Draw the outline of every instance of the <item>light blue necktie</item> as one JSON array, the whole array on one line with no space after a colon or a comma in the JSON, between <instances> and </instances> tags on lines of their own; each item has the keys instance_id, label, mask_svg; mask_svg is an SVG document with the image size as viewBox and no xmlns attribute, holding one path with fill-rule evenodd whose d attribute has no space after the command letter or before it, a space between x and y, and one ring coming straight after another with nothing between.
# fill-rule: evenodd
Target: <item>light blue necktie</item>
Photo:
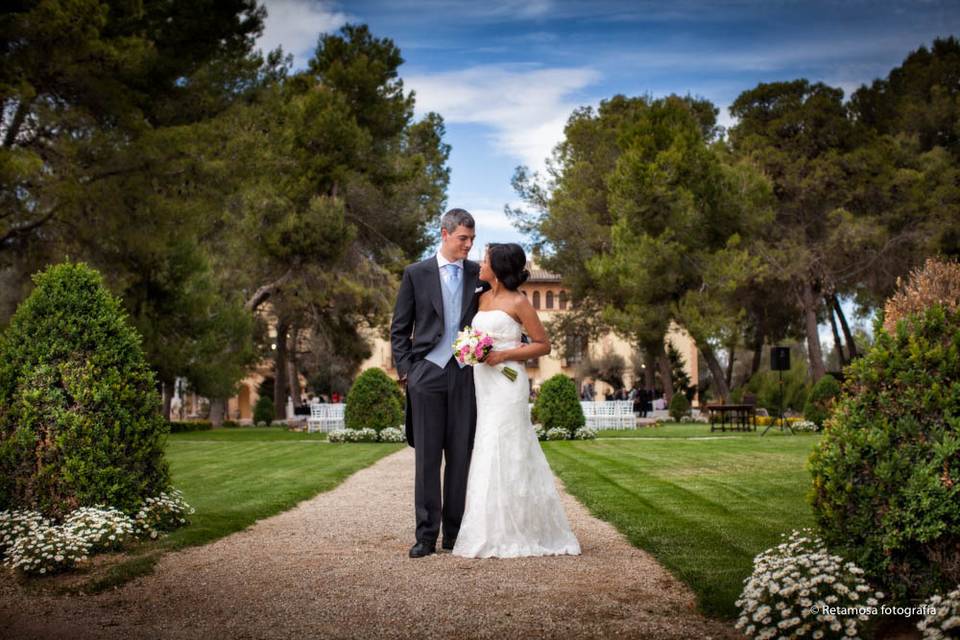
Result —
<instances>
[{"instance_id":1,"label":"light blue necktie","mask_svg":"<svg viewBox=\"0 0 960 640\"><path fill-rule=\"evenodd\" d=\"M442 282L443 292L443 308L444 330L439 341L430 352L426 355L426 359L443 368L449 360L453 353L452 344L457 335L458 331L462 297L460 285L460 266L449 262L443 266Z\"/></svg>"},{"instance_id":2,"label":"light blue necktie","mask_svg":"<svg viewBox=\"0 0 960 640\"><path fill-rule=\"evenodd\" d=\"M446 277L444 281L447 287L448 292L453 293L456 291L460 277L460 270L459 266L453 263L449 263L443 267L446 269Z\"/></svg>"}]
</instances>

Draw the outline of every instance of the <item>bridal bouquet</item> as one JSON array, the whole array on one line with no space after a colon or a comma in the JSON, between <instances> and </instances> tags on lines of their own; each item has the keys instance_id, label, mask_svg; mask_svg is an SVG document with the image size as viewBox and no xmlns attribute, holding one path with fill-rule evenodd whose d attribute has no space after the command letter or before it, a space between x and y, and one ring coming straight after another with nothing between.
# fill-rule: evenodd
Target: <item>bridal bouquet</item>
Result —
<instances>
[{"instance_id":1,"label":"bridal bouquet","mask_svg":"<svg viewBox=\"0 0 960 640\"><path fill-rule=\"evenodd\" d=\"M467 325L458 335L453 344L454 355L461 364L472 366L483 362L493 348L494 340L490 336ZM515 381L518 375L515 370L507 366L502 364L494 366L511 381Z\"/></svg>"}]
</instances>

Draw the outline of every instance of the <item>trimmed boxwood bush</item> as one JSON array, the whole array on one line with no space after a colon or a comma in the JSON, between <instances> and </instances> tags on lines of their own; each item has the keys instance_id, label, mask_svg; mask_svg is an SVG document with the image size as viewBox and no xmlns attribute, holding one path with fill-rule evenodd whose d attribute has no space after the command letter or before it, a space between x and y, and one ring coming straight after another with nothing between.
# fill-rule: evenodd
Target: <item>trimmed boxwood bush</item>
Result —
<instances>
[{"instance_id":1,"label":"trimmed boxwood bush","mask_svg":"<svg viewBox=\"0 0 960 640\"><path fill-rule=\"evenodd\" d=\"M938 306L898 324L896 334L891 336L876 323L877 342L868 354L850 365L844 388L825 427L825 434L810 460L813 482L812 503L815 517L825 540L861 567L898 599L920 598L953 587L960 581L960 310L949 311Z\"/></svg>"},{"instance_id":2,"label":"trimmed boxwood bush","mask_svg":"<svg viewBox=\"0 0 960 640\"><path fill-rule=\"evenodd\" d=\"M273 401L269 396L261 395L258 399L254 406L253 419L254 425L264 424L268 426L272 424L275 414L275 410Z\"/></svg>"},{"instance_id":3,"label":"trimmed boxwood bush","mask_svg":"<svg viewBox=\"0 0 960 640\"><path fill-rule=\"evenodd\" d=\"M674 393L668 408L668 412L673 420L679 422L682 418L690 413L690 403L685 394L683 393Z\"/></svg>"},{"instance_id":4,"label":"trimmed boxwood bush","mask_svg":"<svg viewBox=\"0 0 960 640\"><path fill-rule=\"evenodd\" d=\"M570 436L579 428L584 426L586 422L579 399L575 382L564 374L556 374L542 384L540 393L535 402L534 412L543 428L546 432L558 428L566 430Z\"/></svg>"},{"instance_id":5,"label":"trimmed boxwood bush","mask_svg":"<svg viewBox=\"0 0 960 640\"><path fill-rule=\"evenodd\" d=\"M79 507L106 504L131 513L146 497L158 495L169 488L169 470L162 451L168 426L160 414L160 400L154 377L143 355L138 334L128 322L119 300L108 292L99 273L84 264L63 263L34 276L35 290L18 308L0 342L0 509L32 508L58 518Z\"/></svg>"},{"instance_id":6,"label":"trimmed boxwood bush","mask_svg":"<svg viewBox=\"0 0 960 640\"><path fill-rule=\"evenodd\" d=\"M835 401L841 390L839 382L832 376L828 374L822 377L812 388L807 398L803 411L804 417L821 428L832 410Z\"/></svg>"},{"instance_id":7,"label":"trimmed boxwood bush","mask_svg":"<svg viewBox=\"0 0 960 640\"><path fill-rule=\"evenodd\" d=\"M404 423L404 400L399 385L380 368L372 368L365 371L358 376L347 396L344 416L346 429L356 429L373 428L378 434L383 428L397 427Z\"/></svg>"}]
</instances>

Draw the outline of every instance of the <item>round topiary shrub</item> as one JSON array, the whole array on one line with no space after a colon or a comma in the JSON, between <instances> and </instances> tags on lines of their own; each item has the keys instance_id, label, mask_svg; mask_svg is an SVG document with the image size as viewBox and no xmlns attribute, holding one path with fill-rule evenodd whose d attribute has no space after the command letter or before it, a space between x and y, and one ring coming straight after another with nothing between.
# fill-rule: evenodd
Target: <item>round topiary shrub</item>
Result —
<instances>
[{"instance_id":1,"label":"round topiary shrub","mask_svg":"<svg viewBox=\"0 0 960 640\"><path fill-rule=\"evenodd\" d=\"M877 341L871 351L848 368L848 379L824 430L825 435L809 460L813 481L812 501L815 517L824 539L864 569L900 601L944 591L960 582L960 310L949 311L939 305L899 323L893 336L876 324Z\"/></svg>"},{"instance_id":2,"label":"round topiary shrub","mask_svg":"<svg viewBox=\"0 0 960 640\"><path fill-rule=\"evenodd\" d=\"M576 385L572 379L563 374L556 374L543 383L540 393L535 403L534 411L545 432L558 428L566 430L570 436L579 428L584 426L586 422L578 396Z\"/></svg>"},{"instance_id":3,"label":"round topiary shrub","mask_svg":"<svg viewBox=\"0 0 960 640\"><path fill-rule=\"evenodd\" d=\"M372 368L365 371L358 376L347 396L344 416L346 428L357 430L367 428L373 429L378 433L384 428L396 427L404 423L404 400L399 385L380 368Z\"/></svg>"},{"instance_id":4,"label":"round topiary shrub","mask_svg":"<svg viewBox=\"0 0 960 640\"><path fill-rule=\"evenodd\" d=\"M832 376L828 374L823 376L812 388L803 409L804 418L821 428L832 410L835 401L841 390L839 382Z\"/></svg>"},{"instance_id":5,"label":"round topiary shrub","mask_svg":"<svg viewBox=\"0 0 960 640\"><path fill-rule=\"evenodd\" d=\"M677 422L680 422L682 418L690 413L690 403L685 394L681 393L674 393L668 407L668 412L673 420Z\"/></svg>"},{"instance_id":6,"label":"round topiary shrub","mask_svg":"<svg viewBox=\"0 0 960 640\"><path fill-rule=\"evenodd\" d=\"M128 322L119 300L108 292L99 273L84 264L67 263L54 266L34 277L35 290L18 308L0 341L0 509L30 508L58 518L79 507L106 504L132 513L145 498L161 493L169 488L169 470L162 451L167 424L160 414L160 400L154 377L143 355L138 335Z\"/></svg>"},{"instance_id":7,"label":"round topiary shrub","mask_svg":"<svg viewBox=\"0 0 960 640\"><path fill-rule=\"evenodd\" d=\"M275 416L275 409L273 401L269 396L261 395L257 400L254 407L253 418L254 425L258 425L263 424L267 426L271 425Z\"/></svg>"}]
</instances>

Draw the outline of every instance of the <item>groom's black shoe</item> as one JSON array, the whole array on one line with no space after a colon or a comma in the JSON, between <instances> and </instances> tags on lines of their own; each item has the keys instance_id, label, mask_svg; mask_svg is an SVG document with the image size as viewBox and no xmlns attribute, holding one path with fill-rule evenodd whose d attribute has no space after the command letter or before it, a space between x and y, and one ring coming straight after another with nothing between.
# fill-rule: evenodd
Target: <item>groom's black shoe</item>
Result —
<instances>
[{"instance_id":1,"label":"groom's black shoe","mask_svg":"<svg viewBox=\"0 0 960 640\"><path fill-rule=\"evenodd\" d=\"M421 558L435 553L435 543L433 544L418 541L409 551L409 558Z\"/></svg>"},{"instance_id":2,"label":"groom's black shoe","mask_svg":"<svg viewBox=\"0 0 960 640\"><path fill-rule=\"evenodd\" d=\"M453 539L444 538L441 545L441 549L448 552L453 550L456 540L455 538Z\"/></svg>"}]
</instances>

